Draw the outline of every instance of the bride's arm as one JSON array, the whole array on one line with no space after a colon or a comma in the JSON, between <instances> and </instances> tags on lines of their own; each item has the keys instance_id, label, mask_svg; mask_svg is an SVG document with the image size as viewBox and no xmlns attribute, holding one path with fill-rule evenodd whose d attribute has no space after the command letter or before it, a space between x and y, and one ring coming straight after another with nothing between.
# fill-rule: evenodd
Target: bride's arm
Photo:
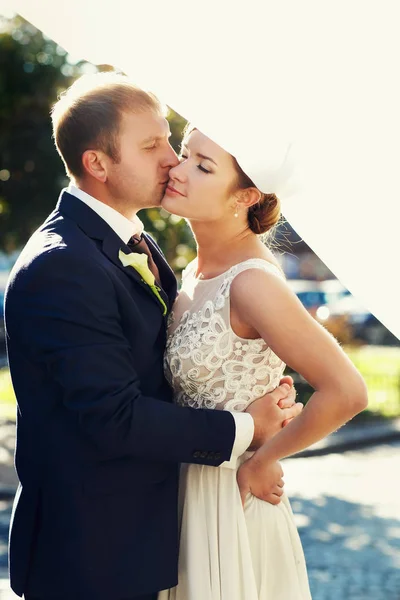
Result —
<instances>
[{"instance_id":1,"label":"bride's arm","mask_svg":"<svg viewBox=\"0 0 400 600\"><path fill-rule=\"evenodd\" d=\"M309 315L285 281L273 274L253 269L239 274L232 283L231 294L231 308L243 324L258 333L278 356L288 365L303 376L315 390L303 411L297 418L259 449L254 456L253 465L266 466L280 459L299 452L337 429L361 411L367 406L367 392L364 380L334 338L318 323Z\"/></svg>"}]
</instances>

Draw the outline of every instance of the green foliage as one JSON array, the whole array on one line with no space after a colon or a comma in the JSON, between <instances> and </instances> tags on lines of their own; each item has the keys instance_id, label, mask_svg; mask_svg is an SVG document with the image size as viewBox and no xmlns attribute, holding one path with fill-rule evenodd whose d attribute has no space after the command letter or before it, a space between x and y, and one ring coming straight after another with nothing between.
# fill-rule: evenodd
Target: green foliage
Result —
<instances>
[{"instance_id":1,"label":"green foliage","mask_svg":"<svg viewBox=\"0 0 400 600\"><path fill-rule=\"evenodd\" d=\"M10 374L8 369L4 368L5 369L0 369L0 419L15 419L16 407L15 403L16 403L15 395L13 389Z\"/></svg>"},{"instance_id":2,"label":"green foliage","mask_svg":"<svg viewBox=\"0 0 400 600\"><path fill-rule=\"evenodd\" d=\"M65 182L65 171L53 145L49 111L58 94L69 85L77 69L67 64L65 51L43 35L19 16L9 21L3 20L0 38L0 241L1 249L10 251L22 245L53 208L61 187Z\"/></svg>"},{"instance_id":3,"label":"green foliage","mask_svg":"<svg viewBox=\"0 0 400 600\"><path fill-rule=\"evenodd\" d=\"M62 162L56 151L52 138L50 111L59 94L65 89L83 72L97 68L84 62L70 64L68 55L61 47L44 36L37 29L20 17L9 20L0 17L0 245L0 249L10 252L23 246L32 233L53 209L61 189L68 183ZM189 229L185 221L158 210L154 209L140 213L146 228L156 239L163 249L172 266L179 272L194 256L194 243ZM178 153L181 137L186 121L170 109L168 117L172 134L171 143ZM103 65L98 70L109 70L111 66Z\"/></svg>"},{"instance_id":4,"label":"green foliage","mask_svg":"<svg viewBox=\"0 0 400 600\"><path fill-rule=\"evenodd\" d=\"M362 415L358 415L356 419L375 416L384 417L400 417L400 347L366 346L355 347L348 345L342 347L346 353L364 378L368 391L368 408ZM311 386L302 378L291 369L287 368L284 374L293 376L297 393L297 399L305 404L313 393Z\"/></svg>"},{"instance_id":5,"label":"green foliage","mask_svg":"<svg viewBox=\"0 0 400 600\"><path fill-rule=\"evenodd\" d=\"M362 347L346 347L346 353L363 376L365 380L368 390L368 411L387 417L400 416L400 347L394 347L360 346Z\"/></svg>"},{"instance_id":6,"label":"green foliage","mask_svg":"<svg viewBox=\"0 0 400 600\"><path fill-rule=\"evenodd\" d=\"M181 143L183 131L187 123L187 121L177 113L173 109L169 107L167 117L170 125L171 135L170 142L176 153L179 154L180 150Z\"/></svg>"}]
</instances>

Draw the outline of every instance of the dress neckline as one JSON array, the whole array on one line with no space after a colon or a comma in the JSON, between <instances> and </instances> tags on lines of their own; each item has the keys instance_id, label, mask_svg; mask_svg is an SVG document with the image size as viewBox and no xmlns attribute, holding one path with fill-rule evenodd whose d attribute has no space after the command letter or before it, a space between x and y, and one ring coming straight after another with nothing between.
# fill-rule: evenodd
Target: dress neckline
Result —
<instances>
[{"instance_id":1,"label":"dress neckline","mask_svg":"<svg viewBox=\"0 0 400 600\"><path fill-rule=\"evenodd\" d=\"M253 257L255 258L250 258L240 262L233 265L228 269L220 274L211 278L202 279L194 276L194 273L192 278L198 283L210 282L215 281L226 275L233 269L239 266L247 263L253 261L260 261L272 267L276 270L279 271L277 266L271 262L265 259L257 257ZM197 256L193 261L193 272L197 264Z\"/></svg>"}]
</instances>

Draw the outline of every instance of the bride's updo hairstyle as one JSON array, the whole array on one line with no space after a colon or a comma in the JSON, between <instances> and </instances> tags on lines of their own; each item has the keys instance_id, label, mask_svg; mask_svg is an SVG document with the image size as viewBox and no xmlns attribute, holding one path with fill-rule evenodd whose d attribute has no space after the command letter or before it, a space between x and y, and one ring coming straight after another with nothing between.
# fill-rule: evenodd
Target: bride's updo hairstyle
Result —
<instances>
[{"instance_id":1,"label":"bride's updo hairstyle","mask_svg":"<svg viewBox=\"0 0 400 600\"><path fill-rule=\"evenodd\" d=\"M259 189L261 196L260 201L248 208L248 221L249 227L256 235L265 234L274 228L279 222L281 215L281 206L280 201L274 193L264 194ZM232 156L233 162L238 178L236 185L235 191L246 189L252 187L258 189L251 179L242 170L235 157Z\"/></svg>"},{"instance_id":2,"label":"bride's updo hairstyle","mask_svg":"<svg viewBox=\"0 0 400 600\"><path fill-rule=\"evenodd\" d=\"M278 223L281 217L281 203L277 196L273 193L265 194L260 191L261 197L259 201L248 209L248 224L251 231L258 235L265 234L271 231ZM234 156L230 155L237 175L237 179L232 190L232 194L251 187L258 189L251 179L244 172ZM197 129L197 128L188 122L183 132L183 138L182 145L191 133Z\"/></svg>"}]
</instances>

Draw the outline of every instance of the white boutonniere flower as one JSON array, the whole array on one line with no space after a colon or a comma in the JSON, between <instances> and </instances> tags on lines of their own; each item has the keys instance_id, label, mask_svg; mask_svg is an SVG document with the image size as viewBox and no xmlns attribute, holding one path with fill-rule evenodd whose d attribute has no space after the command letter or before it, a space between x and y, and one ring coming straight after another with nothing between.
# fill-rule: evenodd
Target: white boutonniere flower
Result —
<instances>
[{"instance_id":1,"label":"white boutonniere flower","mask_svg":"<svg viewBox=\"0 0 400 600\"><path fill-rule=\"evenodd\" d=\"M119 253L119 258L124 267L131 266L138 272L142 279L151 289L159 301L163 309L163 315L165 316L167 312L167 307L159 292L160 292L160 288L155 283L155 278L148 266L148 256L144 253L132 253L126 254L120 250Z\"/></svg>"}]
</instances>

